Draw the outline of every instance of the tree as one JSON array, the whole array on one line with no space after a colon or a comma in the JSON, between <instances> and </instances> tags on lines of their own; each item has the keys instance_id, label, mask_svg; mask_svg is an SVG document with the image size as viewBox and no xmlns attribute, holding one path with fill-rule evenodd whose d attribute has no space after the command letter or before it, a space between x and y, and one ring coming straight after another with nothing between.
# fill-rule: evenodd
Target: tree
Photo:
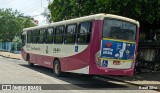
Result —
<instances>
[{"instance_id":1,"label":"tree","mask_svg":"<svg viewBox=\"0 0 160 93\"><path fill-rule=\"evenodd\" d=\"M1 15L0 20L0 42L11 42L15 36L19 36L21 33L23 28L34 26L34 25L30 20L29 18L20 17L24 15L18 12L19 11L14 11L11 9L0 9L0 17Z\"/></svg>"},{"instance_id":2,"label":"tree","mask_svg":"<svg viewBox=\"0 0 160 93\"><path fill-rule=\"evenodd\" d=\"M52 21L59 21L73 18L78 17L94 14L101 13L105 13L114 14L131 18L139 21L141 25L141 32L150 33L151 30L155 30L160 29L160 0L55 0L47 7L50 9L51 13Z\"/></svg>"}]
</instances>

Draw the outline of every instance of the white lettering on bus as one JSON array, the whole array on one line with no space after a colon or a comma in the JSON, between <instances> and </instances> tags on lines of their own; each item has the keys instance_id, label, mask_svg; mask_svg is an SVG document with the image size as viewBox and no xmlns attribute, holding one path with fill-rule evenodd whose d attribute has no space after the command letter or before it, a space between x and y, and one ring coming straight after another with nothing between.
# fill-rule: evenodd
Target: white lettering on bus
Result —
<instances>
[{"instance_id":1,"label":"white lettering on bus","mask_svg":"<svg viewBox=\"0 0 160 93\"><path fill-rule=\"evenodd\" d=\"M109 48L103 48L103 54L107 54L112 55L113 49Z\"/></svg>"}]
</instances>

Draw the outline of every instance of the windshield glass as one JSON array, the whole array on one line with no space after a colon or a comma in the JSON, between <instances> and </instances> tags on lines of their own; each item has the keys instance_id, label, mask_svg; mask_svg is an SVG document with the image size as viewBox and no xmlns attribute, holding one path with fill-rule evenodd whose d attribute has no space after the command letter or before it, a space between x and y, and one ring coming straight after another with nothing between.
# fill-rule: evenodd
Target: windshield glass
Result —
<instances>
[{"instance_id":1,"label":"windshield glass","mask_svg":"<svg viewBox=\"0 0 160 93\"><path fill-rule=\"evenodd\" d=\"M135 41L136 37L136 25L128 22L114 19L106 19L104 20L103 29L103 38L107 38L120 39L124 40Z\"/></svg>"}]
</instances>

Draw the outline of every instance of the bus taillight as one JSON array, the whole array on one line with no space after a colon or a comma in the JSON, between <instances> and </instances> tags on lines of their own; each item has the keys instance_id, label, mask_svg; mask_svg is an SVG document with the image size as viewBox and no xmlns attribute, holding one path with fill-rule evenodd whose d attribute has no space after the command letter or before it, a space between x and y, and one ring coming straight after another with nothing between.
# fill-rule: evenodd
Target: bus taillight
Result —
<instances>
[{"instance_id":1,"label":"bus taillight","mask_svg":"<svg viewBox=\"0 0 160 93\"><path fill-rule=\"evenodd\" d=\"M113 64L116 65L120 65L121 64L120 61L113 61Z\"/></svg>"}]
</instances>

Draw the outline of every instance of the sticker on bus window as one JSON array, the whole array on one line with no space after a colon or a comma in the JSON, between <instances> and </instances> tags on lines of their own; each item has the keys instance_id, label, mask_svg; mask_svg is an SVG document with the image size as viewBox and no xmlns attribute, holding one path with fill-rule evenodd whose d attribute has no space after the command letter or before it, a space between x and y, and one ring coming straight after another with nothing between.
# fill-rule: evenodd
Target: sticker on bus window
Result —
<instances>
[{"instance_id":1,"label":"sticker on bus window","mask_svg":"<svg viewBox=\"0 0 160 93\"><path fill-rule=\"evenodd\" d=\"M75 46L75 52L78 52L78 46Z\"/></svg>"},{"instance_id":2,"label":"sticker on bus window","mask_svg":"<svg viewBox=\"0 0 160 93\"><path fill-rule=\"evenodd\" d=\"M108 65L108 60L103 60L102 65L103 67L107 67Z\"/></svg>"}]
</instances>

